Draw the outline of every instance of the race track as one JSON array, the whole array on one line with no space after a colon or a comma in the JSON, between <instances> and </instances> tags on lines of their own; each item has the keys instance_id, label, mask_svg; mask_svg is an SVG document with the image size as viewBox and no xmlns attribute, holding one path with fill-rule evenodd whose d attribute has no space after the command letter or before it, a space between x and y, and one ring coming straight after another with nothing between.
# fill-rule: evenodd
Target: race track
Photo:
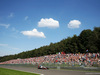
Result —
<instances>
[{"instance_id":1,"label":"race track","mask_svg":"<svg viewBox=\"0 0 100 75\"><path fill-rule=\"evenodd\" d=\"M0 67L5 68L16 70L25 71L26 72L37 73L43 75L100 75L100 72L96 73L97 72L88 72L84 71L86 72L82 71L76 71L62 70L57 70L51 69L47 70L43 70L31 67L27 67L17 66L0 66Z\"/></svg>"}]
</instances>

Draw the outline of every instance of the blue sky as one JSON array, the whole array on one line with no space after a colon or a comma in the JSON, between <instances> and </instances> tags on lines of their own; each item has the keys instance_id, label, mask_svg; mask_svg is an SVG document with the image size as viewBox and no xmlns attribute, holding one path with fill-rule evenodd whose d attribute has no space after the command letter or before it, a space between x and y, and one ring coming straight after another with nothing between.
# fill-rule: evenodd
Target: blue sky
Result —
<instances>
[{"instance_id":1,"label":"blue sky","mask_svg":"<svg viewBox=\"0 0 100 75\"><path fill-rule=\"evenodd\" d=\"M51 42L54 43L61 41L61 40L70 36L71 37L75 34L78 36L82 30L87 29L91 29L92 31L94 27L100 27L100 0L0 0L0 56L8 55L12 54L16 54L21 52L31 50L45 45L49 45Z\"/></svg>"}]
</instances>

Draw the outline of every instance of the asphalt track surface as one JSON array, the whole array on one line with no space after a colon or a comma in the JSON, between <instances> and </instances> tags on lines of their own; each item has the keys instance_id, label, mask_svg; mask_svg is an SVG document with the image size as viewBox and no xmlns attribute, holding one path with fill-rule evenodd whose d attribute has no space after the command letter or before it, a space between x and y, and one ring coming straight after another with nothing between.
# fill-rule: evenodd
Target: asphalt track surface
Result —
<instances>
[{"instance_id":1,"label":"asphalt track surface","mask_svg":"<svg viewBox=\"0 0 100 75\"><path fill-rule=\"evenodd\" d=\"M84 71L86 72L82 71L78 71L64 70L56 70L54 69L44 70L31 67L27 67L17 66L0 66L0 67L5 68L16 70L28 72L35 73L42 75L100 75L100 72L92 72Z\"/></svg>"}]
</instances>

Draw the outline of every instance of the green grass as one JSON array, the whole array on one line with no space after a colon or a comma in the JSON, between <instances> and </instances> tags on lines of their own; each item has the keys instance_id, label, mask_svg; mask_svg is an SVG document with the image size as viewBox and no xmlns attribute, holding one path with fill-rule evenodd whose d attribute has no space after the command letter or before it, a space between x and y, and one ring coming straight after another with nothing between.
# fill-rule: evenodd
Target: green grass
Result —
<instances>
[{"instance_id":1,"label":"green grass","mask_svg":"<svg viewBox=\"0 0 100 75\"><path fill-rule=\"evenodd\" d=\"M38 74L37 74L25 72L14 70L2 68L0 68L0 75L40 75Z\"/></svg>"}]
</instances>

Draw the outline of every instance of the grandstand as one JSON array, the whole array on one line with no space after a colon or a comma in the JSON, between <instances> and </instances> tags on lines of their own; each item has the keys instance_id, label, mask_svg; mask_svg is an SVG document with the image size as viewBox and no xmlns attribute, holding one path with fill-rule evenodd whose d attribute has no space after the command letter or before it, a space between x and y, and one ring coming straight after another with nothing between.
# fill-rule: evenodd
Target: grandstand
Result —
<instances>
[{"instance_id":1,"label":"grandstand","mask_svg":"<svg viewBox=\"0 0 100 75\"><path fill-rule=\"evenodd\" d=\"M30 58L22 59L20 59L20 58L7 61L3 62L0 63L1 64L30 64L37 65L41 64L47 66L51 67L50 66L56 67L55 66L59 65L63 67L64 66L65 67L66 65L66 67L70 66L81 67L81 66L88 67L100 67L100 53L85 53L81 54L83 53L79 53L73 54L74 53L64 54L61 53L57 54L43 56Z\"/></svg>"}]
</instances>

